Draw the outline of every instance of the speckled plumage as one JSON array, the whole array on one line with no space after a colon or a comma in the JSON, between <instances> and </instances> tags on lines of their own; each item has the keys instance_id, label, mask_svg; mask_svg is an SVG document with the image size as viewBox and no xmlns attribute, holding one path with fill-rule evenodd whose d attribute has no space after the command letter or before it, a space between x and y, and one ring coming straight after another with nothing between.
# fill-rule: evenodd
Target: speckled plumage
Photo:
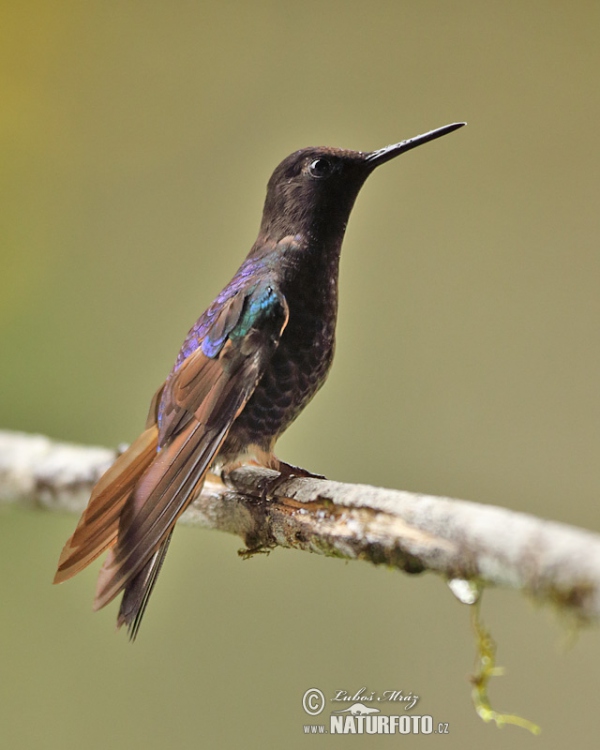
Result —
<instances>
[{"instance_id":1,"label":"speckled plumage","mask_svg":"<svg viewBox=\"0 0 600 750\"><path fill-rule=\"evenodd\" d=\"M210 466L226 474L235 466L250 460L286 473L308 473L279 461L273 453L275 442L325 382L334 354L339 256L346 226L355 199L366 178L380 164L416 146L459 128L460 122L371 153L321 147L304 149L289 155L275 170L270 179L258 238L236 274L188 333L172 371L152 402L146 430L100 479L75 531L62 551L55 583L68 579L108 548L109 552L99 578L94 608L101 608L123 591L118 623L128 625L132 639L136 634L169 544L175 523L201 487Z\"/></svg>"},{"instance_id":2,"label":"speckled plumage","mask_svg":"<svg viewBox=\"0 0 600 750\"><path fill-rule=\"evenodd\" d=\"M270 363L245 407L233 424L219 454L222 463L243 452L248 445L253 444L268 452L277 438L295 418L325 381L333 359L337 310L337 285L340 241L323 253L323 248L313 248L303 236L283 237L279 242L261 242L261 248L270 250L259 258L251 257L246 260L230 282L191 329L181 349L170 377L174 376L182 362L198 347L210 357L214 347L207 334L218 311L234 296L252 288L257 278L268 279L281 291L290 308L289 320Z\"/></svg>"}]
</instances>

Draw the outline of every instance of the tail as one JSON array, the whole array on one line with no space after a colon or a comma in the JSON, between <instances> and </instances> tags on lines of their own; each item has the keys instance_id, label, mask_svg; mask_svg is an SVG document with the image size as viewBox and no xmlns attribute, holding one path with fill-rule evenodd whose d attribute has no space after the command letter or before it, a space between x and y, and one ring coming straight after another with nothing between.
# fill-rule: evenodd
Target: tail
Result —
<instances>
[{"instance_id":1,"label":"tail","mask_svg":"<svg viewBox=\"0 0 600 750\"><path fill-rule=\"evenodd\" d=\"M117 624L118 629L123 625L127 626L130 640L134 641L136 637L150 597L160 571L170 543L173 531L171 530L167 538L144 568L127 586L124 591L120 606Z\"/></svg>"},{"instance_id":2,"label":"tail","mask_svg":"<svg viewBox=\"0 0 600 750\"><path fill-rule=\"evenodd\" d=\"M93 609L99 610L123 592L117 626L127 625L131 640L135 639L144 613L168 549L174 525L201 486L212 462L229 429L230 420L219 426L209 426L190 418L179 433L157 451L159 433L156 423L150 426L100 479L74 533L63 548L54 582L59 583L73 576L109 548L109 553L99 575ZM237 401L230 398L227 402L230 409L236 409Z\"/></svg>"},{"instance_id":3,"label":"tail","mask_svg":"<svg viewBox=\"0 0 600 750\"><path fill-rule=\"evenodd\" d=\"M117 541L120 519L123 508L133 493L137 483L156 457L158 429L154 426L145 431L115 462L102 477L93 490L89 503L79 522L75 531L64 547L59 560L58 569L53 582L60 583L74 576L109 548L109 553L100 573L99 586L103 580L103 575L112 565L114 558L113 548ZM172 530L143 569L125 586L116 627L127 626L131 641L135 640L143 616L169 546Z\"/></svg>"},{"instance_id":4,"label":"tail","mask_svg":"<svg viewBox=\"0 0 600 750\"><path fill-rule=\"evenodd\" d=\"M193 421L171 443L161 449L137 484L120 516L117 542L107 557L98 579L94 609L102 608L124 591L118 619L118 626L127 625L132 639L136 635L140 622L166 553L175 523L202 485L206 473L226 433L225 429L204 431L203 426Z\"/></svg>"},{"instance_id":5,"label":"tail","mask_svg":"<svg viewBox=\"0 0 600 750\"><path fill-rule=\"evenodd\" d=\"M73 534L65 545L60 556L57 570L53 583L60 583L72 577L82 570L107 549L112 547L117 541L120 516L124 506L142 475L150 465L156 455L158 438L158 428L154 425L144 431L138 438L115 462L105 473L94 488L88 505L81 517Z\"/></svg>"},{"instance_id":6,"label":"tail","mask_svg":"<svg viewBox=\"0 0 600 750\"><path fill-rule=\"evenodd\" d=\"M100 574L100 584L103 579L103 574L114 561L114 547L117 541L123 509L132 496L139 481L156 458L158 445L158 428L156 422L157 407L162 391L162 386L152 400L147 422L147 428L139 437L115 462L105 473L94 487L87 507L80 519L75 531L62 550L53 583L60 583L74 576L109 548L109 553ZM131 641L135 639L145 610L166 554L172 534L172 530L143 569L125 586L116 627L127 625Z\"/></svg>"}]
</instances>

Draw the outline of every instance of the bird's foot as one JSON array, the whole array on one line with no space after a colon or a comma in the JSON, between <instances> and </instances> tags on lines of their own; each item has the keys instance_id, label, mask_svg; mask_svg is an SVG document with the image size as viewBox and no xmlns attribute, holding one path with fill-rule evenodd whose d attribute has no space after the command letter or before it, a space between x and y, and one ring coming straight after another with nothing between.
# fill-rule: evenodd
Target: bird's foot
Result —
<instances>
[{"instance_id":1,"label":"bird's foot","mask_svg":"<svg viewBox=\"0 0 600 750\"><path fill-rule=\"evenodd\" d=\"M298 478L304 478L327 479L324 475L314 473L300 467L282 462L279 459L277 469L285 479Z\"/></svg>"},{"instance_id":2,"label":"bird's foot","mask_svg":"<svg viewBox=\"0 0 600 750\"><path fill-rule=\"evenodd\" d=\"M300 467L288 464L279 460L276 469L280 472L278 476L272 479L270 478L260 481L260 486L262 500L268 497L273 497L277 495L280 488L286 481L297 478L304 478L327 479L324 475L314 473Z\"/></svg>"},{"instance_id":3,"label":"bird's foot","mask_svg":"<svg viewBox=\"0 0 600 750\"><path fill-rule=\"evenodd\" d=\"M279 489L283 483L290 479L299 478L304 478L327 479L323 475L314 473L300 467L288 464L272 456L268 463L262 463L257 461L229 463L220 469L218 475L223 483L227 486L235 490L235 486L230 480L231 473L236 469L244 465L254 465L265 468L269 468L280 473L278 476L261 479L256 485L262 499L265 500L269 497L276 496Z\"/></svg>"}]
</instances>

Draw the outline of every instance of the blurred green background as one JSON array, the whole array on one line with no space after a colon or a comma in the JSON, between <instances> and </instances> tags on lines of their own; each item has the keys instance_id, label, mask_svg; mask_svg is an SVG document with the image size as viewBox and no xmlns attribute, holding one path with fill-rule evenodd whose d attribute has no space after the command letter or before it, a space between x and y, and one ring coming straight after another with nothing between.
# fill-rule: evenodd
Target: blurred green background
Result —
<instances>
[{"instance_id":1,"label":"blurred green background","mask_svg":"<svg viewBox=\"0 0 600 750\"><path fill-rule=\"evenodd\" d=\"M267 178L286 154L311 143L370 150L462 118L469 127L392 162L370 179L357 201L343 249L337 359L326 387L278 445L281 458L338 479L461 497L501 505L598 530L600 428L599 159L600 5L596 2L192 2L3 2L0 7L0 255L1 428L45 433L63 440L104 445L132 440L141 429L152 393L166 375L188 328L233 273L255 238ZM598 729L589 696L598 696L600 655L597 630L583 632L573 649L557 616L505 591L488 591L483 612L499 643L499 660L508 670L490 689L496 707L519 713L543 725L542 740L510 727L500 731L479 721L470 706L468 676L474 656L468 609L458 604L441 581L281 550L243 563L236 555L240 539L196 529L178 529L136 646L114 632L115 609L90 613L97 566L64 586L49 586L58 554L76 518L11 509L0 518L0 732L4 748L52 748L357 747L368 740L304 737L303 691L404 689L421 695L418 711L450 724L450 735L421 742L442 747L586 747ZM375 737L368 744L387 746L395 739Z\"/></svg>"}]
</instances>

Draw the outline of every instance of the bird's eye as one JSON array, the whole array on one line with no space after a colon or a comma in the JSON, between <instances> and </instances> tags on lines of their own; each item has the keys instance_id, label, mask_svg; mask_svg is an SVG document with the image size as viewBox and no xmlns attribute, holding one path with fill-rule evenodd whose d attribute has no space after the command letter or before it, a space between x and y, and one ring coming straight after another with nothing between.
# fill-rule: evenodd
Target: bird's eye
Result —
<instances>
[{"instance_id":1,"label":"bird's eye","mask_svg":"<svg viewBox=\"0 0 600 750\"><path fill-rule=\"evenodd\" d=\"M334 170L334 164L328 159L322 157L314 160L308 165L308 171L311 176L318 179L323 179L329 177Z\"/></svg>"}]
</instances>

